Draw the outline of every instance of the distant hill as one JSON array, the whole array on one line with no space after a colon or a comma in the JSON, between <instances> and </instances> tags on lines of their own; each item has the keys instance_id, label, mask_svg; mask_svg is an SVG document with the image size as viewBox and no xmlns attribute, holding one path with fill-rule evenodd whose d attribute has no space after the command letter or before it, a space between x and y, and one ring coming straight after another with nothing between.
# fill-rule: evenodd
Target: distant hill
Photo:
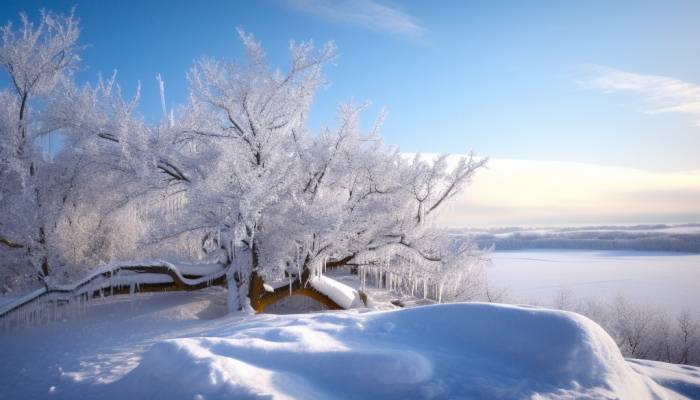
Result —
<instances>
[{"instance_id":1,"label":"distant hill","mask_svg":"<svg viewBox=\"0 0 700 400\"><path fill-rule=\"evenodd\" d=\"M466 229L451 229L450 233L457 242L471 237L481 248L488 248L493 246L496 251L507 250L540 249L566 249L611 250L666 251L678 252L700 253L700 224L666 225L654 225L581 227L537 228L522 228L518 227L496 228L482 230Z\"/></svg>"}]
</instances>

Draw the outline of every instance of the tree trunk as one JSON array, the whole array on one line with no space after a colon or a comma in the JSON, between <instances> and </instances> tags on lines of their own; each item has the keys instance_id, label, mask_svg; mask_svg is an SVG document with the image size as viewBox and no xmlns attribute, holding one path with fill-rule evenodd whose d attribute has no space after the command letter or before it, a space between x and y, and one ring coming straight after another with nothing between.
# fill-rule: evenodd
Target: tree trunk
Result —
<instances>
[{"instance_id":1,"label":"tree trunk","mask_svg":"<svg viewBox=\"0 0 700 400\"><path fill-rule=\"evenodd\" d=\"M296 279L291 283L291 288L287 285L275 289L270 293L263 287L264 281L256 272L252 272L250 279L249 293L251 306L257 314L263 312L268 306L289 296L298 295L308 297L320 303L330 310L341 310L343 308L326 295L318 291L311 286L307 284L310 277L310 272L305 269L301 279Z\"/></svg>"}]
</instances>

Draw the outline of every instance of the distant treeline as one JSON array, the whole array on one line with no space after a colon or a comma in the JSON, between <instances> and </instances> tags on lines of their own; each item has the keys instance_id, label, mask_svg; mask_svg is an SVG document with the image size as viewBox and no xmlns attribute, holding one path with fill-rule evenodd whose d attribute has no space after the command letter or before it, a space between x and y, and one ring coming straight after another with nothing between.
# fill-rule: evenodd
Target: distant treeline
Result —
<instances>
[{"instance_id":1,"label":"distant treeline","mask_svg":"<svg viewBox=\"0 0 700 400\"><path fill-rule=\"evenodd\" d=\"M697 318L698 314L693 310L687 310L675 315L645 305L632 303L620 294L611 301L601 301L594 299L578 298L566 289L562 289L551 304L547 305L559 309L576 312L589 317L603 327L617 343L620 350L625 357L640 359L646 359L677 364L700 365L700 325Z\"/></svg>"},{"instance_id":2,"label":"distant treeline","mask_svg":"<svg viewBox=\"0 0 700 400\"><path fill-rule=\"evenodd\" d=\"M560 231L553 233L527 233L517 232L506 236L482 233L471 236L481 248L487 248L494 246L495 250L550 249L620 250L662 251L700 253L700 233L672 233L650 232L607 231L565 232Z\"/></svg>"}]
</instances>

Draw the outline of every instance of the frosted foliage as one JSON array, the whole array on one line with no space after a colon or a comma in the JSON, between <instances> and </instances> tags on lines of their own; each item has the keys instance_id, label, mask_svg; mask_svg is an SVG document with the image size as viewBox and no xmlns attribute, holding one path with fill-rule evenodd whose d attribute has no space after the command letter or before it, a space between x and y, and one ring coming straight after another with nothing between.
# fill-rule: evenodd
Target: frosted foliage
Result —
<instances>
[{"instance_id":1,"label":"frosted foliage","mask_svg":"<svg viewBox=\"0 0 700 400\"><path fill-rule=\"evenodd\" d=\"M2 107L0 114L0 175L2 189L0 201L0 240L2 244L3 269L0 273L0 280L4 291L18 279L23 280L29 275L26 264L31 265L45 276L48 272L47 219L42 194L43 182L39 172L40 157L36 139L47 133L41 123L40 113L34 111L32 103L51 96L55 91L58 82L68 76L78 58L75 45L78 35L78 30L72 17L58 17L48 13L42 13L40 23L35 25L22 14L21 23L17 30L9 23L1 28L2 41L0 45L0 64L7 73L10 88L3 89L0 95Z\"/></svg>"},{"instance_id":2,"label":"frosted foliage","mask_svg":"<svg viewBox=\"0 0 700 400\"><path fill-rule=\"evenodd\" d=\"M51 90L57 81L62 75L71 70L79 59L76 44L79 34L79 30L76 22L72 15L65 17L42 12L39 24L35 24L28 20L25 14L21 14L21 23L16 31L10 22L1 29L2 37L2 44L0 48L0 61L9 73L14 87L21 95L43 94Z\"/></svg>"},{"instance_id":3,"label":"frosted foliage","mask_svg":"<svg viewBox=\"0 0 700 400\"><path fill-rule=\"evenodd\" d=\"M269 68L260 44L247 34L239 31L248 58L244 64L206 58L196 63L189 75L192 86L190 101L173 127L165 132L171 140L169 159L176 159L188 170L187 199L184 206L188 229L202 229L229 263L239 253L253 253L252 261L239 275L243 281L252 270L269 279L320 273L326 265L352 265L380 273L391 273L402 280L400 288L408 290L420 284L419 292L437 299L471 298L478 292L483 255L469 244L453 249L432 223L440 207L463 188L485 161L468 157L449 167L444 156L430 162L421 158L405 159L397 150L384 146L378 134L383 114L368 133L358 127L362 107L346 104L339 106L337 126L312 135L305 127L305 118L314 92L322 83L321 66L333 58L334 50L331 44L316 51L311 44L290 44L290 67L284 72ZM182 229L182 221L173 228Z\"/></svg>"},{"instance_id":4,"label":"frosted foliage","mask_svg":"<svg viewBox=\"0 0 700 400\"><path fill-rule=\"evenodd\" d=\"M78 27L74 18L43 13L39 24L33 24L24 17L17 30L10 24L3 26L0 50L0 64L9 78L9 87L0 90L0 215L0 292L10 291L19 287L38 283L37 276L47 283L78 277L89 267L114 256L135 255L137 233L144 228L138 215L140 206L134 200L149 190L144 178L154 163L149 141L150 131L133 113L139 98L123 101L114 77L105 81L101 79L94 85L76 86L71 73L79 59L77 52ZM56 152L44 143L60 136L62 147ZM129 251L116 251L115 246Z\"/></svg>"},{"instance_id":5,"label":"frosted foliage","mask_svg":"<svg viewBox=\"0 0 700 400\"><path fill-rule=\"evenodd\" d=\"M484 255L470 243L453 246L433 223L438 212L456 194L460 192L486 160L469 156L450 166L445 157L429 160L416 156L410 160L382 142L379 135L383 112L368 132L360 129L360 116L365 106L341 104L335 125L310 133L305 119L316 91L325 83L321 68L336 57L332 43L318 48L309 43L290 43L287 69L270 68L260 44L251 34L238 30L245 53L244 63L203 57L189 70L190 94L187 104L169 112L165 107L165 81L156 76L161 91L162 123L147 126L136 112L139 96L124 100L115 76L79 87L71 75L78 62L78 29L74 18L44 14L36 26L25 20L19 28L4 26L0 60L14 83L0 92L2 206L0 228L3 292L41 276L45 284L71 279L100 264L116 260L154 258L219 261L229 266L229 278L235 281L241 304L247 304L248 285L254 273L266 280L299 279L304 283L327 268L349 266L391 288L441 300L472 299L481 289ZM40 141L60 136L64 146L49 155Z\"/></svg>"}]
</instances>

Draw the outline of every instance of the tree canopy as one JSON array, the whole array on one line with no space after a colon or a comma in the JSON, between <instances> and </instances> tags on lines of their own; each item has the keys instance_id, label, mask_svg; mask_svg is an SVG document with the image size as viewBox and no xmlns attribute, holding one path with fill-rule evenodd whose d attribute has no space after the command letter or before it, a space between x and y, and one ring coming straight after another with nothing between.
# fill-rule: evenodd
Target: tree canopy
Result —
<instances>
[{"instance_id":1,"label":"tree canopy","mask_svg":"<svg viewBox=\"0 0 700 400\"><path fill-rule=\"evenodd\" d=\"M452 242L435 223L435 217L455 195L461 192L487 160L474 157L408 156L382 142L379 132L385 115L381 114L368 132L359 128L363 105L339 104L337 124L312 133L307 127L306 118L315 93L324 83L322 68L336 56L332 42L318 49L308 42L289 44L289 64L285 70L269 66L261 44L251 34L238 30L245 53L244 62L202 58L189 70L190 95L187 103L165 115L159 124L146 124L137 112L139 96L124 100L115 76L80 86L72 75L80 60L79 27L74 17L43 13L37 25L23 16L19 27L3 26L0 63L10 78L10 86L0 89L0 274L4 292L41 278L46 284L72 278L105 261L148 258L207 259L226 263L240 295L240 307L248 306L248 288L253 280L297 279L302 283L329 268L346 266L361 274L380 274L398 289L439 299L472 298L480 292L484 254L469 241ZM41 140L60 137L61 150L49 151Z\"/></svg>"}]
</instances>

